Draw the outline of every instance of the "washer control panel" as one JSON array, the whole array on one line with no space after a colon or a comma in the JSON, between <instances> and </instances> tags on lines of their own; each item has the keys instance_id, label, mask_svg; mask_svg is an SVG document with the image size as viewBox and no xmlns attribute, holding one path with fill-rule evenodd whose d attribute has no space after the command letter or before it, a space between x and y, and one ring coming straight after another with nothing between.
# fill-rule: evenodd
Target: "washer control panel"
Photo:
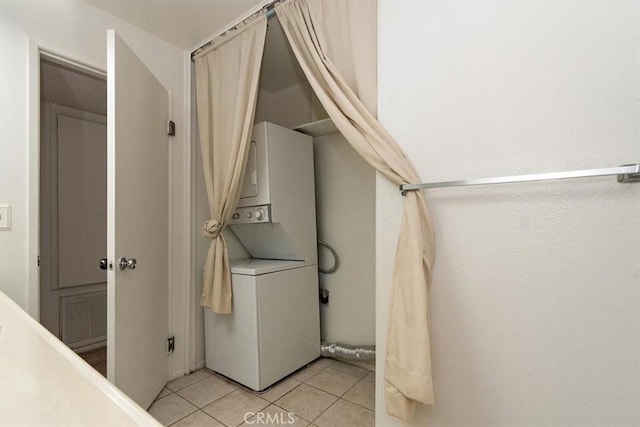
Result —
<instances>
[{"instance_id":1,"label":"washer control panel","mask_svg":"<svg viewBox=\"0 0 640 427\"><path fill-rule=\"evenodd\" d=\"M241 207L236 209L230 221L229 225L264 223L269 223L271 219L270 210L270 205L258 205L260 206Z\"/></svg>"}]
</instances>

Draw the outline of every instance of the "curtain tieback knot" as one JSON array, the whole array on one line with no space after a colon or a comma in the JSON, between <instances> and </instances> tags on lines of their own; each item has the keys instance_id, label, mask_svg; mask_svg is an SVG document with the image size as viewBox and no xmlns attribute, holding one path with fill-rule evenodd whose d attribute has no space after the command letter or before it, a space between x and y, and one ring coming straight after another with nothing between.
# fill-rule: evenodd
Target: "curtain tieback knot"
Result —
<instances>
[{"instance_id":1,"label":"curtain tieback knot","mask_svg":"<svg viewBox=\"0 0 640 427\"><path fill-rule=\"evenodd\" d=\"M212 239L215 239L219 234L222 228L222 224L216 219L212 219L207 221L203 224L203 230L204 234Z\"/></svg>"}]
</instances>

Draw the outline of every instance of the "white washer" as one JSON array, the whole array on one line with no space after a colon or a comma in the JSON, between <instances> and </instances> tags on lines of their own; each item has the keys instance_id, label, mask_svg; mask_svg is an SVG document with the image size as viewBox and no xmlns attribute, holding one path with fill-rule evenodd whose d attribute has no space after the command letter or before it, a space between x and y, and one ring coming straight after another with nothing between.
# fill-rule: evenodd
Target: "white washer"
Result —
<instances>
[{"instance_id":1,"label":"white washer","mask_svg":"<svg viewBox=\"0 0 640 427\"><path fill-rule=\"evenodd\" d=\"M205 309L206 359L207 367L259 392L320 356L317 266L305 266L303 261L248 259L232 262L233 312L229 315L217 315Z\"/></svg>"}]
</instances>

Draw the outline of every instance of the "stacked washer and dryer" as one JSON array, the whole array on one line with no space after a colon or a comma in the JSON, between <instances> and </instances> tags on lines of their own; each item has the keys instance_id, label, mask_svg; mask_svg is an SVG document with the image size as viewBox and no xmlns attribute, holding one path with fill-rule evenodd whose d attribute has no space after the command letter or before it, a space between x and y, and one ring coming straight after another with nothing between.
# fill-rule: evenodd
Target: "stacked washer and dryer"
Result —
<instances>
[{"instance_id":1,"label":"stacked washer and dryer","mask_svg":"<svg viewBox=\"0 0 640 427\"><path fill-rule=\"evenodd\" d=\"M229 226L251 255L250 259L231 261L233 304L232 315L218 315L205 310L206 367L252 389L261 391L320 356L320 340L316 232L315 193L312 137L266 122L254 125L240 201Z\"/></svg>"}]
</instances>

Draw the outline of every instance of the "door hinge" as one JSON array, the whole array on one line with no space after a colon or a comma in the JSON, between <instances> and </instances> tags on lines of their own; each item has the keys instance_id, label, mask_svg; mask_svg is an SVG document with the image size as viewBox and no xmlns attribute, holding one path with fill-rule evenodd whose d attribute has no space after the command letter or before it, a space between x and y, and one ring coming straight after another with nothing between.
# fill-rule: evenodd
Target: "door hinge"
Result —
<instances>
[{"instance_id":1,"label":"door hinge","mask_svg":"<svg viewBox=\"0 0 640 427\"><path fill-rule=\"evenodd\" d=\"M167 352L170 354L174 352L175 348L175 338L174 336L170 336L167 340Z\"/></svg>"},{"instance_id":2,"label":"door hinge","mask_svg":"<svg viewBox=\"0 0 640 427\"><path fill-rule=\"evenodd\" d=\"M168 121L167 134L170 136L174 136L176 135L175 130L175 122L174 122L170 120Z\"/></svg>"},{"instance_id":3,"label":"door hinge","mask_svg":"<svg viewBox=\"0 0 640 427\"><path fill-rule=\"evenodd\" d=\"M39 268L40 264L40 255L38 255L37 258L37 265Z\"/></svg>"}]
</instances>

